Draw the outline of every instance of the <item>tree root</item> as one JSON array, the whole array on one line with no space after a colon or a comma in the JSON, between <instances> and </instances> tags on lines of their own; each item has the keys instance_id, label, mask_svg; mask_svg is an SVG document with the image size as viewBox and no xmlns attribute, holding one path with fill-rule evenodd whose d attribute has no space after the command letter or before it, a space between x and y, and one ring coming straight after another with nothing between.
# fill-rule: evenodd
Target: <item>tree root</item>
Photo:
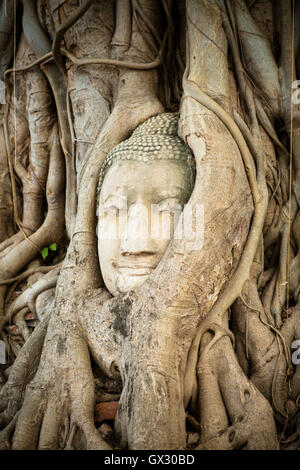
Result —
<instances>
[{"instance_id":1,"label":"tree root","mask_svg":"<svg viewBox=\"0 0 300 470\"><path fill-rule=\"evenodd\" d=\"M19 412L17 411L14 416L13 418L10 422L6 427L6 428L0 431L0 450L10 450L11 444L10 445L11 438L15 429L15 427L17 420Z\"/></svg>"},{"instance_id":2,"label":"tree root","mask_svg":"<svg viewBox=\"0 0 300 470\"><path fill-rule=\"evenodd\" d=\"M37 448L41 449L76 448L76 434L80 433L85 449L111 449L101 437L94 425L94 380L90 365L90 361L88 349L74 321L74 305L67 305L68 319L63 320L63 315L58 316L55 311L51 318L39 369L33 381L27 386L23 405L17 420L16 427L12 441L12 449L30 449ZM78 427L79 431L75 432Z\"/></svg>"},{"instance_id":3,"label":"tree root","mask_svg":"<svg viewBox=\"0 0 300 470\"><path fill-rule=\"evenodd\" d=\"M258 389L272 404L276 413L278 418L287 418L287 412L286 408L287 398L287 385L286 374L289 363L289 349L284 336L270 324L259 298L255 280L250 280L245 286L243 290L242 298L237 300L232 307L232 315L231 322L237 343L237 350L239 359L241 363L247 362L249 367L248 374L251 381Z\"/></svg>"},{"instance_id":4,"label":"tree root","mask_svg":"<svg viewBox=\"0 0 300 470\"><path fill-rule=\"evenodd\" d=\"M0 258L5 255L8 251L14 248L18 243L24 239L24 235L19 230L19 232L13 235L9 238L3 241L0 245Z\"/></svg>"},{"instance_id":5,"label":"tree root","mask_svg":"<svg viewBox=\"0 0 300 470\"><path fill-rule=\"evenodd\" d=\"M67 20L56 30L54 39L52 45L52 51L53 57L57 65L62 73L66 76L66 70L62 60L60 49L61 42L66 31L79 20L90 7L94 0L85 0L80 6L74 13L74 14L67 18Z\"/></svg>"},{"instance_id":6,"label":"tree root","mask_svg":"<svg viewBox=\"0 0 300 470\"><path fill-rule=\"evenodd\" d=\"M291 349L294 340L299 341L300 337L300 305L299 302L295 308L291 309L291 313L289 317L285 323L282 328L282 333L286 339L289 348ZM295 369L292 375L289 379L289 395L296 403L299 407L300 391L300 364L295 364Z\"/></svg>"},{"instance_id":7,"label":"tree root","mask_svg":"<svg viewBox=\"0 0 300 470\"><path fill-rule=\"evenodd\" d=\"M0 78L3 79L3 74L6 68L9 64L13 56L13 51L14 47L13 40L13 24L14 11L15 5L13 1L11 1L1 4L0 15L0 34L1 38L0 43L0 52L1 56L0 67Z\"/></svg>"},{"instance_id":8,"label":"tree root","mask_svg":"<svg viewBox=\"0 0 300 470\"><path fill-rule=\"evenodd\" d=\"M22 405L26 385L31 381L38 367L50 316L49 313L45 318L35 329L20 351L12 367L11 367L8 380L2 388L0 394L0 428L4 428L13 418Z\"/></svg>"},{"instance_id":9,"label":"tree root","mask_svg":"<svg viewBox=\"0 0 300 470\"><path fill-rule=\"evenodd\" d=\"M213 344L207 353L201 353L197 369L198 373L199 391L200 426L201 430L200 437L200 444L196 450L209 449L234 449L241 448L249 450L272 450L278 449L278 442L275 423L271 406L263 396L245 376L237 361L231 342L228 337L224 336Z\"/></svg>"},{"instance_id":10,"label":"tree root","mask_svg":"<svg viewBox=\"0 0 300 470\"><path fill-rule=\"evenodd\" d=\"M64 170L60 146L58 141L57 128L55 125L52 134L52 138L49 144L51 148L50 161L46 191L48 206L48 212L45 220L42 226L27 240L27 239L18 244L15 248L0 259L1 281L10 278L16 274L33 259L36 258L37 250L49 245L54 242L58 243L63 239L64 233ZM5 288L0 286L0 325L2 330L4 320L3 313L3 308Z\"/></svg>"},{"instance_id":11,"label":"tree root","mask_svg":"<svg viewBox=\"0 0 300 470\"><path fill-rule=\"evenodd\" d=\"M26 342L30 335L31 334L29 329L27 325L25 320L25 316L30 310L26 307L21 310L15 315L15 324L17 327L25 342Z\"/></svg>"},{"instance_id":12,"label":"tree root","mask_svg":"<svg viewBox=\"0 0 300 470\"><path fill-rule=\"evenodd\" d=\"M76 179L74 163L74 155L72 155L70 130L65 109L67 87L65 78L59 70L56 64L52 62L41 66L50 84L54 96L57 112L60 134L61 145L65 157L66 173L66 211L65 216L68 235L71 236L72 231L76 214L77 204ZM27 0L23 2L23 26L24 34L31 48L38 57L48 53L51 49L51 44L45 32L40 25L35 8L35 2L31 0Z\"/></svg>"},{"instance_id":13,"label":"tree root","mask_svg":"<svg viewBox=\"0 0 300 470\"><path fill-rule=\"evenodd\" d=\"M10 306L5 318L5 322L11 322L12 318L21 310L26 307L36 316L37 314L35 306L35 301L39 294L43 292L56 286L57 281L61 266L58 266L52 270L41 279L34 283L32 287L27 288Z\"/></svg>"},{"instance_id":14,"label":"tree root","mask_svg":"<svg viewBox=\"0 0 300 470\"><path fill-rule=\"evenodd\" d=\"M32 275L32 274L41 273L47 273L52 270L59 267L62 263L61 262L56 265L46 266L42 266L34 268L31 268L25 271L19 275L13 278L8 279L1 281L0 282L0 286L3 285L9 284L14 282L23 280Z\"/></svg>"}]
</instances>

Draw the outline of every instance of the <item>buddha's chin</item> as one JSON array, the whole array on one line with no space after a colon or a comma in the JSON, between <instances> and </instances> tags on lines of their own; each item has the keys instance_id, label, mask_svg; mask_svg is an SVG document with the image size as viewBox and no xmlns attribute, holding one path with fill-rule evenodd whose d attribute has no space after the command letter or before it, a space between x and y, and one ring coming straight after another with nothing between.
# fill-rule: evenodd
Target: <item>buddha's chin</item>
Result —
<instances>
[{"instance_id":1,"label":"buddha's chin","mask_svg":"<svg viewBox=\"0 0 300 470\"><path fill-rule=\"evenodd\" d=\"M126 293L139 287L149 278L150 274L148 272L147 274L135 275L128 275L121 274L117 277L116 288L117 292L120 293Z\"/></svg>"}]
</instances>

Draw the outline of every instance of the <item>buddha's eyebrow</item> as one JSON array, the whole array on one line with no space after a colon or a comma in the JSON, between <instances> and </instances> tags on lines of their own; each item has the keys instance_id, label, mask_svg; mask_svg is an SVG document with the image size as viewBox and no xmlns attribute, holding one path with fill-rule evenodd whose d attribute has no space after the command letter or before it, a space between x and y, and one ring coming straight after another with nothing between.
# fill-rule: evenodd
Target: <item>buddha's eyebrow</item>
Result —
<instances>
[{"instance_id":1,"label":"buddha's eyebrow","mask_svg":"<svg viewBox=\"0 0 300 470\"><path fill-rule=\"evenodd\" d=\"M175 188L173 188L169 190L162 190L158 192L158 196L162 199L171 198L177 198L181 196L183 188L182 186L179 186L174 189Z\"/></svg>"}]
</instances>

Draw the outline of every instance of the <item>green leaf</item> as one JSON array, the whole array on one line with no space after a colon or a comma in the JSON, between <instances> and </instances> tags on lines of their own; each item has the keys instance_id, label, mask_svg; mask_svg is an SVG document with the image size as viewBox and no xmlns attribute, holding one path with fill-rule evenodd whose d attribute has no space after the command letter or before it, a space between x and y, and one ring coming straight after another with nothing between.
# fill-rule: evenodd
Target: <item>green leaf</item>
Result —
<instances>
[{"instance_id":1,"label":"green leaf","mask_svg":"<svg viewBox=\"0 0 300 470\"><path fill-rule=\"evenodd\" d=\"M45 260L48 255L48 247L46 247L42 249L41 253L44 260Z\"/></svg>"},{"instance_id":2,"label":"green leaf","mask_svg":"<svg viewBox=\"0 0 300 470\"><path fill-rule=\"evenodd\" d=\"M51 251L56 251L57 249L57 245L58 244L54 243L52 244L51 244L49 248L50 248Z\"/></svg>"}]
</instances>

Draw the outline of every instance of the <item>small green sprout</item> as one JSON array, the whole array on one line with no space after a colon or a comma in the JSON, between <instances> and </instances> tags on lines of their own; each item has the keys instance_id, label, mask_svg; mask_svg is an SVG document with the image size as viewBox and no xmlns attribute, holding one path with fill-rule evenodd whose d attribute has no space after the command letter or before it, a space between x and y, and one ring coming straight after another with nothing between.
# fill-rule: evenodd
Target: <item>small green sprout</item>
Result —
<instances>
[{"instance_id":1,"label":"small green sprout","mask_svg":"<svg viewBox=\"0 0 300 470\"><path fill-rule=\"evenodd\" d=\"M49 253L49 249L51 251L56 251L57 249L57 245L58 244L54 243L52 244L48 247L44 247L41 251L41 255L42 255L44 261L46 259Z\"/></svg>"}]
</instances>

